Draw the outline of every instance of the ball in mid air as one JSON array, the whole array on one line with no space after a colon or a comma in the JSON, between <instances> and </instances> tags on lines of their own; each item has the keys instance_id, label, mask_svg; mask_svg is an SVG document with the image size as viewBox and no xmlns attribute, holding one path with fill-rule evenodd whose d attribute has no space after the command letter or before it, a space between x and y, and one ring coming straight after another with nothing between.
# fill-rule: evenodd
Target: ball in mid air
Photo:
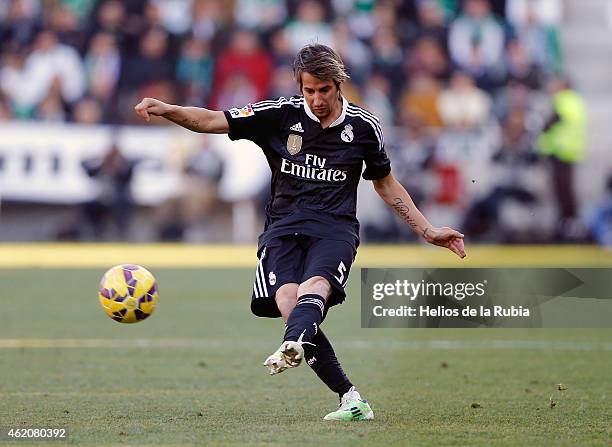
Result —
<instances>
[{"instance_id":1,"label":"ball in mid air","mask_svg":"<svg viewBox=\"0 0 612 447\"><path fill-rule=\"evenodd\" d=\"M158 288L154 276L142 266L130 264L124 264L112 267L104 275L100 283L98 296L100 304L107 315L115 321L123 323L133 323L141 321L149 317L153 312L158 302Z\"/></svg>"}]
</instances>

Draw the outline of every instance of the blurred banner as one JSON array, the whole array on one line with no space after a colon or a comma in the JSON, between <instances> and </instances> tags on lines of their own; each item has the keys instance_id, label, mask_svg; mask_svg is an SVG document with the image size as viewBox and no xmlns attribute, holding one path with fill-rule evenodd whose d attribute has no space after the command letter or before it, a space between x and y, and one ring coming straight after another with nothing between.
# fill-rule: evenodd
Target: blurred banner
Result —
<instances>
[{"instance_id":1,"label":"blurred banner","mask_svg":"<svg viewBox=\"0 0 612 447\"><path fill-rule=\"evenodd\" d=\"M260 190L268 181L267 165L261 151L250 142L231 143L227 136L204 136L173 127L92 126L12 122L0 124L0 199L14 201L56 204L75 204L90 200L98 194L101 185L91 179L82 165L85 160L102 157L114 143L126 158L134 160L135 168L131 188L134 203L141 205L156 205L177 193L183 173L180 158L204 148L213 150L222 158L225 168L219 187L219 194L222 200L232 202L250 198Z\"/></svg>"},{"instance_id":2,"label":"blurred banner","mask_svg":"<svg viewBox=\"0 0 612 447\"><path fill-rule=\"evenodd\" d=\"M139 159L132 186L134 200L140 204L155 204L162 200L176 188L177 178L164 161L166 149L170 146L171 133L165 129L149 128L124 128L115 135L115 129L108 126L90 126L14 123L0 125L1 140L0 145L0 191L3 200L44 203L71 204L91 200L97 193L97 185L87 174L81 163L88 159L103 156L117 137L117 143L125 157Z\"/></svg>"},{"instance_id":3,"label":"blurred banner","mask_svg":"<svg viewBox=\"0 0 612 447\"><path fill-rule=\"evenodd\" d=\"M362 327L377 328L401 327L406 328L465 327L560 327L575 328L612 327L612 275L610 269L584 268L571 269L533 268L492 269L488 268L450 269L371 269L363 268L361 274Z\"/></svg>"}]
</instances>

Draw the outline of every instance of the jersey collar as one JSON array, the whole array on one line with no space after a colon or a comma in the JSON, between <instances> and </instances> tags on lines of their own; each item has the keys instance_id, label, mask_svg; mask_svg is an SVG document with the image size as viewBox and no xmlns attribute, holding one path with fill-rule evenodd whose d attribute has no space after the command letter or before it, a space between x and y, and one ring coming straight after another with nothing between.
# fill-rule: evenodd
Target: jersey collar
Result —
<instances>
[{"instance_id":1,"label":"jersey collar","mask_svg":"<svg viewBox=\"0 0 612 447\"><path fill-rule=\"evenodd\" d=\"M342 110L340 116L328 127L333 127L338 125L342 123L345 119L348 105L348 101L341 95L342 105ZM307 116L316 122L320 123L320 120L314 114L309 107L306 101L304 99L304 109Z\"/></svg>"}]
</instances>

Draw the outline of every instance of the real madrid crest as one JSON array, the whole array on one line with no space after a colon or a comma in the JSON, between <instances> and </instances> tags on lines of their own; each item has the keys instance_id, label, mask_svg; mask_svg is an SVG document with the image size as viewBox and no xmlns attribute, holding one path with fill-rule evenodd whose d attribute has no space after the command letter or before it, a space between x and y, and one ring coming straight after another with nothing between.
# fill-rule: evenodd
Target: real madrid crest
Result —
<instances>
[{"instance_id":1,"label":"real madrid crest","mask_svg":"<svg viewBox=\"0 0 612 447\"><path fill-rule=\"evenodd\" d=\"M289 153L289 154L294 155L298 154L300 151L302 147L302 138L300 135L290 134L287 141L287 149Z\"/></svg>"},{"instance_id":2,"label":"real madrid crest","mask_svg":"<svg viewBox=\"0 0 612 447\"><path fill-rule=\"evenodd\" d=\"M341 133L341 139L345 142L349 143L353 141L354 136L353 131L352 133L353 128L350 124L346 124L344 128Z\"/></svg>"}]
</instances>

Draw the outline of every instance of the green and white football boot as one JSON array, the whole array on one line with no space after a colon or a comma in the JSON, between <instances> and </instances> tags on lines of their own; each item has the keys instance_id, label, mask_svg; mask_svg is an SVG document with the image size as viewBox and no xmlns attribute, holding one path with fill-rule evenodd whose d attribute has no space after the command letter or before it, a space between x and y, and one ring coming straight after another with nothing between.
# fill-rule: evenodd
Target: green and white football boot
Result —
<instances>
[{"instance_id":1,"label":"green and white football boot","mask_svg":"<svg viewBox=\"0 0 612 447\"><path fill-rule=\"evenodd\" d=\"M374 414L370 406L367 401L361 398L360 394L356 390L353 386L349 391L342 396L338 410L325 415L324 420L345 421L351 421L370 420L374 418Z\"/></svg>"}]
</instances>

